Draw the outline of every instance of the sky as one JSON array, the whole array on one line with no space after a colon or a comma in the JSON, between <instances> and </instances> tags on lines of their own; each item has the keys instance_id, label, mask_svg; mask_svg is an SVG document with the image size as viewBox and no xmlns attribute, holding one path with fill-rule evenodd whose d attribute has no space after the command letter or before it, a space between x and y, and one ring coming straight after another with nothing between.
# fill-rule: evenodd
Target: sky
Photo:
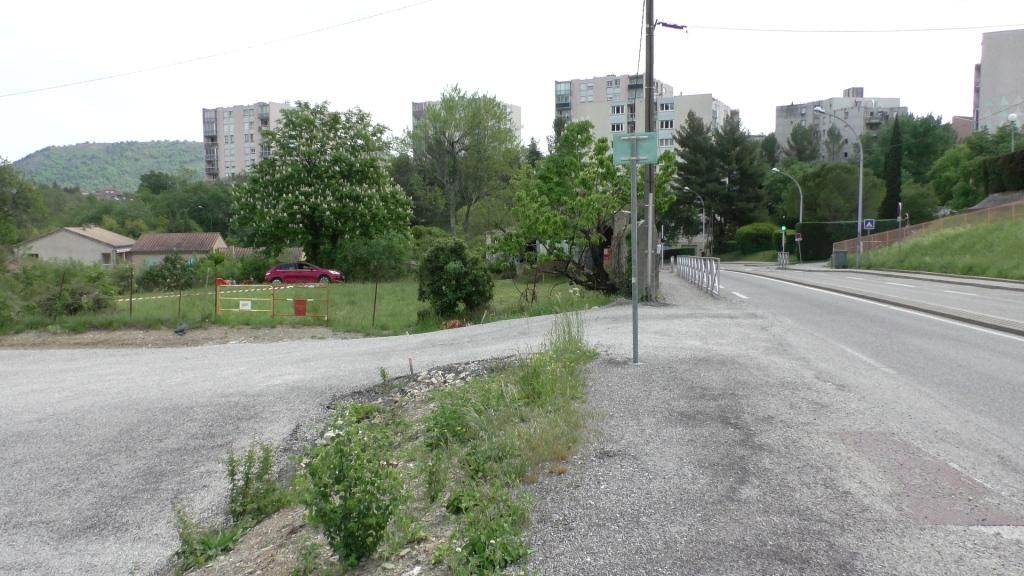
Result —
<instances>
[{"instance_id":1,"label":"sky","mask_svg":"<svg viewBox=\"0 0 1024 576\"><path fill-rule=\"evenodd\" d=\"M45 146L95 142L202 139L201 109L269 101L328 101L334 110L360 107L400 136L411 122L411 102L435 99L450 85L489 94L522 107L524 143L532 137L544 142L554 116L554 81L636 72L644 0L400 0L350 1L178 0L171 2L104 0L35 0L9 2L0 21L0 158L14 161ZM710 93L741 113L743 124L753 135L774 130L775 106L839 96L846 87L864 86L866 97L899 97L913 114L971 115L974 65L980 61L983 31L1024 28L1024 14L1008 0L859 0L855 2L732 0L693 2L655 0L655 18L691 27L685 32L658 27L655 36L655 77L673 86L677 94ZM930 32L870 33L742 31L725 29L839 30L950 29ZM47 90L23 92L106 77L117 77Z\"/></svg>"}]
</instances>

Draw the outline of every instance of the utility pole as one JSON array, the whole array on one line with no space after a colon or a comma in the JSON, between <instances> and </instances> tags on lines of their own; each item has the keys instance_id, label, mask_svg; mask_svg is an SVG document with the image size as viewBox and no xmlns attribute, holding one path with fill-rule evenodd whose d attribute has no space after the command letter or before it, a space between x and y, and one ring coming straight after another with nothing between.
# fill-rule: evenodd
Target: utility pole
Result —
<instances>
[{"instance_id":1,"label":"utility pole","mask_svg":"<svg viewBox=\"0 0 1024 576\"><path fill-rule=\"evenodd\" d=\"M654 33L655 23L653 9L653 0L646 0L645 16L646 30L646 63L644 79L645 132L656 132L655 122L654 77ZM646 171L645 184L647 195L647 264L645 288L646 299L654 301L657 297L656 284L654 233L656 227L654 209L655 164L648 164Z\"/></svg>"}]
</instances>

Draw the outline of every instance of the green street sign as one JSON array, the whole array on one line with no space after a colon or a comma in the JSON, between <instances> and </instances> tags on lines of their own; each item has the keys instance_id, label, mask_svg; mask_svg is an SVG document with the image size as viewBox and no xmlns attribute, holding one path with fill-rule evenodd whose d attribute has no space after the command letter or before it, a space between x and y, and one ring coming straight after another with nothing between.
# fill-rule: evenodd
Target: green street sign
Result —
<instances>
[{"instance_id":1,"label":"green street sign","mask_svg":"<svg viewBox=\"0 0 1024 576\"><path fill-rule=\"evenodd\" d=\"M612 141L613 161L617 164L629 164L633 159L633 144L636 143L636 160L638 164L655 164L658 156L657 132L638 132L636 133L614 133Z\"/></svg>"}]
</instances>

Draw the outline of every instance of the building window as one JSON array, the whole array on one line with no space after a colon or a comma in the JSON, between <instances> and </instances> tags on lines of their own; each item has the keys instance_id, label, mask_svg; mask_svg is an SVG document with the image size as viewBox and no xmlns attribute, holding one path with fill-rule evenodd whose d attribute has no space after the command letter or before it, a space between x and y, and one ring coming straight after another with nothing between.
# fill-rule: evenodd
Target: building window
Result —
<instances>
[{"instance_id":1,"label":"building window","mask_svg":"<svg viewBox=\"0 0 1024 576\"><path fill-rule=\"evenodd\" d=\"M663 138L658 140L658 143L659 147L669 147L673 146L674 143L672 138Z\"/></svg>"},{"instance_id":2,"label":"building window","mask_svg":"<svg viewBox=\"0 0 1024 576\"><path fill-rule=\"evenodd\" d=\"M659 129L673 129L674 127L674 120L660 120L659 123Z\"/></svg>"},{"instance_id":3,"label":"building window","mask_svg":"<svg viewBox=\"0 0 1024 576\"><path fill-rule=\"evenodd\" d=\"M225 135L224 138L224 144L233 144L234 142L234 136L232 135Z\"/></svg>"},{"instance_id":4,"label":"building window","mask_svg":"<svg viewBox=\"0 0 1024 576\"><path fill-rule=\"evenodd\" d=\"M662 111L673 111L674 109L674 102L662 102L664 103L659 103L659 110Z\"/></svg>"},{"instance_id":5,"label":"building window","mask_svg":"<svg viewBox=\"0 0 1024 576\"><path fill-rule=\"evenodd\" d=\"M556 82L555 91L556 95L564 95L569 96L571 89L571 82Z\"/></svg>"},{"instance_id":6,"label":"building window","mask_svg":"<svg viewBox=\"0 0 1024 576\"><path fill-rule=\"evenodd\" d=\"M254 122L250 121L246 121L244 124L244 130L247 131L252 131L254 128Z\"/></svg>"},{"instance_id":7,"label":"building window","mask_svg":"<svg viewBox=\"0 0 1024 576\"><path fill-rule=\"evenodd\" d=\"M224 132L227 133L233 133L234 125L233 123L225 123L224 126Z\"/></svg>"},{"instance_id":8,"label":"building window","mask_svg":"<svg viewBox=\"0 0 1024 576\"><path fill-rule=\"evenodd\" d=\"M228 122L232 121L233 117L233 112L229 110L223 112L223 121Z\"/></svg>"},{"instance_id":9,"label":"building window","mask_svg":"<svg viewBox=\"0 0 1024 576\"><path fill-rule=\"evenodd\" d=\"M622 132L623 130L623 124L621 123L612 123L611 126L611 132Z\"/></svg>"},{"instance_id":10,"label":"building window","mask_svg":"<svg viewBox=\"0 0 1024 576\"><path fill-rule=\"evenodd\" d=\"M243 142L250 143L254 142L254 134L249 133L251 134L244 134L244 138Z\"/></svg>"},{"instance_id":11,"label":"building window","mask_svg":"<svg viewBox=\"0 0 1024 576\"><path fill-rule=\"evenodd\" d=\"M619 104L621 105L612 105L611 108L611 113L614 114L623 114L625 109L624 105Z\"/></svg>"},{"instance_id":12,"label":"building window","mask_svg":"<svg viewBox=\"0 0 1024 576\"><path fill-rule=\"evenodd\" d=\"M248 108L250 109L244 109L243 112L243 117L246 118L251 118L254 114L254 109Z\"/></svg>"}]
</instances>

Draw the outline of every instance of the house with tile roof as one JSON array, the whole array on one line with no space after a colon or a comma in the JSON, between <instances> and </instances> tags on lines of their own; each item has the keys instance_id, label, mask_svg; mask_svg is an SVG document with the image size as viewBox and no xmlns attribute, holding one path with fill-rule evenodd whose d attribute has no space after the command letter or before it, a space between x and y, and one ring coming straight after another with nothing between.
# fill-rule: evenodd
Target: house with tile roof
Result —
<instances>
[{"instance_id":1,"label":"house with tile roof","mask_svg":"<svg viewBox=\"0 0 1024 576\"><path fill-rule=\"evenodd\" d=\"M227 250L227 245L220 234L216 232L204 232L202 233L149 233L141 235L135 242L130 253L130 261L137 271L141 272L163 261L164 257L177 254L189 262L195 262L215 251L223 252Z\"/></svg>"},{"instance_id":2,"label":"house with tile roof","mask_svg":"<svg viewBox=\"0 0 1024 576\"><path fill-rule=\"evenodd\" d=\"M22 258L31 258L52 261L73 261L110 267L127 261L129 253L135 242L133 239L96 226L87 225L80 227L65 227L45 235L20 243L14 247L15 254Z\"/></svg>"}]
</instances>

